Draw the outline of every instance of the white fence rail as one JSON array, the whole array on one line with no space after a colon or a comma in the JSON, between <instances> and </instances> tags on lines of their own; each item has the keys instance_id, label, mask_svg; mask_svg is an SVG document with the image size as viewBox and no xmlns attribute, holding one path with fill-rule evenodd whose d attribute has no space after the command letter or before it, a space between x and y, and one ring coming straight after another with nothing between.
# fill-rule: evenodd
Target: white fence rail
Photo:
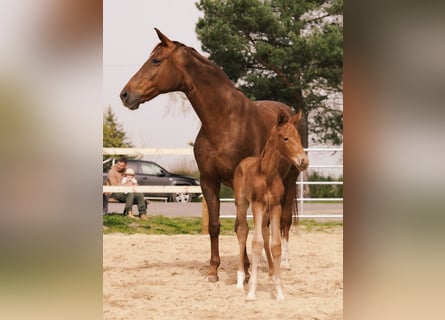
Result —
<instances>
[{"instance_id":1,"label":"white fence rail","mask_svg":"<svg viewBox=\"0 0 445 320\"><path fill-rule=\"evenodd\" d=\"M125 155L132 156L153 155L193 155L193 148L103 148L103 155Z\"/></svg>"},{"instance_id":2,"label":"white fence rail","mask_svg":"<svg viewBox=\"0 0 445 320\"><path fill-rule=\"evenodd\" d=\"M199 186L184 185L180 186L161 185L157 186L153 185L149 186L145 186L139 185L141 186L103 186L103 192L129 192L152 193L175 193L179 192L192 193L202 193L201 187Z\"/></svg>"},{"instance_id":3,"label":"white fence rail","mask_svg":"<svg viewBox=\"0 0 445 320\"><path fill-rule=\"evenodd\" d=\"M343 198L304 198L304 185L343 185L343 181L304 181L304 177L303 174L300 174L299 179L296 183L300 188L300 197L296 199L299 206L297 212L298 218L343 218L343 209L341 214L331 214L327 215L315 214L304 214L304 202L314 201L318 201L329 202L327 201L343 202ZM343 152L342 148L308 148L304 150L307 152ZM343 165L311 165L308 167L312 169L317 168L332 168L343 169Z\"/></svg>"},{"instance_id":4,"label":"white fence rail","mask_svg":"<svg viewBox=\"0 0 445 320\"><path fill-rule=\"evenodd\" d=\"M343 218L343 213L339 214L304 214L304 202L314 201L321 202L333 201L334 202L343 202L343 198L304 198L304 185L320 185L324 184L337 185L343 185L343 181L304 181L303 175L300 175L300 179L296 182L300 189L300 193L301 197L296 198L298 209L298 218ZM103 155L126 155L131 156L154 155L193 155L192 148L184 148L180 149L172 148L103 148ZM136 186L132 187L124 186L103 186L103 192L131 192L154 193L174 193L178 192L195 193L202 193L201 186ZM343 152L343 148L307 148L306 152ZM342 169L344 165L310 165L309 168L333 168ZM234 198L222 198L221 202L233 202ZM223 216L226 217L233 217L231 216Z\"/></svg>"}]
</instances>

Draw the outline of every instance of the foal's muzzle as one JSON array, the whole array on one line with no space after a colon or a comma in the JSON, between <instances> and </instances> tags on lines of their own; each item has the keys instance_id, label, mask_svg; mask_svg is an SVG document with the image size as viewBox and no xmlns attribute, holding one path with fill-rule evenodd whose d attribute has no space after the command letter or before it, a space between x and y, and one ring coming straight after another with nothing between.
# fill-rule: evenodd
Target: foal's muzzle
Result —
<instances>
[{"instance_id":1,"label":"foal's muzzle","mask_svg":"<svg viewBox=\"0 0 445 320\"><path fill-rule=\"evenodd\" d=\"M304 155L295 157L294 159L294 163L298 170L303 171L307 169L309 165L309 161L305 153Z\"/></svg>"}]
</instances>

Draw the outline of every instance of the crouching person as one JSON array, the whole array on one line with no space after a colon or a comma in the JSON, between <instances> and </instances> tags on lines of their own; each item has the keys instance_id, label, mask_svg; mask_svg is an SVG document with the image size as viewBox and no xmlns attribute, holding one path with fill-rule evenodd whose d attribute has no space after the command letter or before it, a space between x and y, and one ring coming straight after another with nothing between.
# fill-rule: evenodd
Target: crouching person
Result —
<instances>
[{"instance_id":1,"label":"crouching person","mask_svg":"<svg viewBox=\"0 0 445 320\"><path fill-rule=\"evenodd\" d=\"M113 165L108 174L108 180L110 185L133 186L139 185L135 177L135 174L133 170L127 167L127 160L124 158L120 158L115 165ZM132 210L133 204L137 205L139 213L139 217L142 221L147 219L146 210L146 205L143 193L131 192L126 193L113 193L109 196L115 199L122 203L125 203L124 215L126 215L129 217L134 217Z\"/></svg>"}]
</instances>

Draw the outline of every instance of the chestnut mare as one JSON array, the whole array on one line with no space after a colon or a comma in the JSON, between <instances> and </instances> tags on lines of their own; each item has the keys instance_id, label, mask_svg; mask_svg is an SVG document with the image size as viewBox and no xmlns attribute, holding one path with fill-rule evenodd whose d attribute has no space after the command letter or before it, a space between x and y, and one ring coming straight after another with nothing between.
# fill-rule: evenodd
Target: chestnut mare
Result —
<instances>
[{"instance_id":1,"label":"chestnut mare","mask_svg":"<svg viewBox=\"0 0 445 320\"><path fill-rule=\"evenodd\" d=\"M302 111L288 120L283 113L279 115L278 122L272 129L260 156L245 158L237 167L234 174L234 182L235 202L237 209L237 219L239 224L236 230L240 249L240 258L237 276L237 288L243 288L243 284L248 274L248 266L245 262L246 243L248 234L247 211L250 203L252 207L254 222L254 233L252 243L252 275L249 281L249 290L246 300L255 300L257 281L257 269L263 247L268 261L269 273L273 280L277 300L284 300L281 281L280 271L281 255L280 222L282 211L281 203L285 192L285 188L282 179L277 170L280 159L284 157L293 162L300 171L304 170L310 165L301 142L301 138L294 125L301 119ZM271 226L271 245L269 245L269 221Z\"/></svg>"},{"instance_id":2,"label":"chestnut mare","mask_svg":"<svg viewBox=\"0 0 445 320\"><path fill-rule=\"evenodd\" d=\"M123 105L132 110L137 109L140 104L150 100L163 93L178 91L184 92L201 121L202 125L194 143L194 153L200 174L201 187L209 209L209 231L211 246L210 268L207 279L212 282L218 281L217 269L220 263L219 248L220 223L219 219L220 209L219 191L222 183L233 188L233 176L236 166L246 157L259 155L266 141L270 129L276 121L278 114L283 113L290 117L293 113L289 106L282 103L271 101L258 101L254 103L235 87L226 74L217 66L201 55L197 51L178 42L172 41L155 28L161 42L153 49L148 59L124 87L120 94ZM283 241L283 257L287 257L286 252L289 230L292 223L292 213L295 206L294 199L296 195L296 180L299 173L289 160L282 158L279 163L278 169L286 188L282 204L283 208L281 223Z\"/></svg>"}]
</instances>

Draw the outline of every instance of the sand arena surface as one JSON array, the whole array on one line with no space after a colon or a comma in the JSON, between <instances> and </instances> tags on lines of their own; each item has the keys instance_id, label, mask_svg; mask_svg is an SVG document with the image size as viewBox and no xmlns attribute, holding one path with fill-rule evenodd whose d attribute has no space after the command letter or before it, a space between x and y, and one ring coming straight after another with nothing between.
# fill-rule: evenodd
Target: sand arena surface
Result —
<instances>
[{"instance_id":1,"label":"sand arena surface","mask_svg":"<svg viewBox=\"0 0 445 320\"><path fill-rule=\"evenodd\" d=\"M343 227L320 231L291 231L289 254L292 270L281 270L283 289L286 300L282 302L274 301L273 285L265 268L260 268L255 302L246 302L247 284L242 291L236 288L236 277L238 262L238 244L236 236L220 236L220 248L221 264L219 268L219 283L208 283L207 276L210 254L210 243L208 235L132 235L112 234L103 236L103 312L105 320L118 319L232 319L342 319L343 305ZM248 253L250 258L252 234L248 239Z\"/></svg>"}]
</instances>

